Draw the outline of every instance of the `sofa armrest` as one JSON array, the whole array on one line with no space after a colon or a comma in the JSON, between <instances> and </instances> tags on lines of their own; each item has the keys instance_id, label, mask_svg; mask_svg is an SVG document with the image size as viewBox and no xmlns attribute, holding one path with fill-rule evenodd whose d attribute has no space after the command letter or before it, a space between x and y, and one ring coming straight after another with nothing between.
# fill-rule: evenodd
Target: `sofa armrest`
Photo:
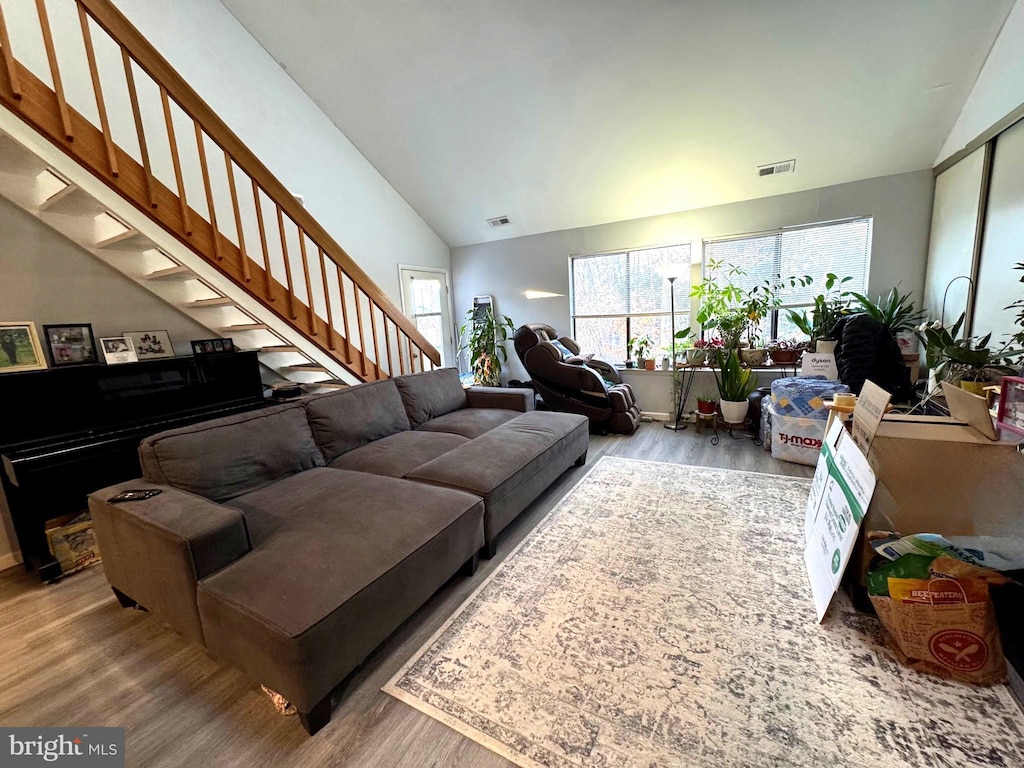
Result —
<instances>
[{"instance_id":1,"label":"sofa armrest","mask_svg":"<svg viewBox=\"0 0 1024 768\"><path fill-rule=\"evenodd\" d=\"M474 386L466 390L468 408L496 408L513 410L525 412L534 410L535 402L535 394L533 390L528 388L511 388Z\"/></svg>"},{"instance_id":2,"label":"sofa armrest","mask_svg":"<svg viewBox=\"0 0 1024 768\"><path fill-rule=\"evenodd\" d=\"M198 581L238 559L252 549L244 517L240 511L170 486L160 486L138 479L100 490L90 495L89 506L107 578L110 584L189 637L205 644L198 612L196 588ZM122 490L159 487L161 494L145 500L113 504L106 501Z\"/></svg>"}]
</instances>

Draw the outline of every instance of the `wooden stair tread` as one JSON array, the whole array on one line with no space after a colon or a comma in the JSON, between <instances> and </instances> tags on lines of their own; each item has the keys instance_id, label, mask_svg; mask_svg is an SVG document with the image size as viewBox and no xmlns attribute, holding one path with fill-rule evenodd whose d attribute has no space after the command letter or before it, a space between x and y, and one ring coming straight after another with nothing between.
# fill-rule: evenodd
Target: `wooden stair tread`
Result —
<instances>
[{"instance_id":1,"label":"wooden stair tread","mask_svg":"<svg viewBox=\"0 0 1024 768\"><path fill-rule=\"evenodd\" d=\"M233 306L237 304L233 299L226 297L216 297L214 298L202 299L189 302L184 305L189 308L205 308L210 307Z\"/></svg>"},{"instance_id":2,"label":"wooden stair tread","mask_svg":"<svg viewBox=\"0 0 1024 768\"><path fill-rule=\"evenodd\" d=\"M340 379L328 379L320 381L306 383L302 383L303 387L330 388L335 389L346 388L352 385Z\"/></svg>"},{"instance_id":3,"label":"wooden stair tread","mask_svg":"<svg viewBox=\"0 0 1024 768\"><path fill-rule=\"evenodd\" d=\"M144 276L144 279L149 280L174 279L192 279L196 277L189 268L181 265L176 266L152 272Z\"/></svg>"},{"instance_id":4,"label":"wooden stair tread","mask_svg":"<svg viewBox=\"0 0 1024 768\"><path fill-rule=\"evenodd\" d=\"M330 373L330 371L324 366L316 364L298 364L292 365L284 366L285 369L299 372Z\"/></svg>"},{"instance_id":5,"label":"wooden stair tread","mask_svg":"<svg viewBox=\"0 0 1024 768\"><path fill-rule=\"evenodd\" d=\"M254 323L250 324L240 324L223 327L221 332L240 332L266 330L270 331L270 327L266 324L260 323Z\"/></svg>"},{"instance_id":6,"label":"wooden stair tread","mask_svg":"<svg viewBox=\"0 0 1024 768\"><path fill-rule=\"evenodd\" d=\"M278 345L276 346L265 346L258 349L258 353L264 353L268 354L275 353L301 353L301 350L297 346L289 345Z\"/></svg>"},{"instance_id":7,"label":"wooden stair tread","mask_svg":"<svg viewBox=\"0 0 1024 768\"><path fill-rule=\"evenodd\" d=\"M94 247L98 249L114 248L120 250L137 250L141 251L146 250L155 249L156 245L144 235L136 230L130 229L101 241L97 242Z\"/></svg>"}]
</instances>

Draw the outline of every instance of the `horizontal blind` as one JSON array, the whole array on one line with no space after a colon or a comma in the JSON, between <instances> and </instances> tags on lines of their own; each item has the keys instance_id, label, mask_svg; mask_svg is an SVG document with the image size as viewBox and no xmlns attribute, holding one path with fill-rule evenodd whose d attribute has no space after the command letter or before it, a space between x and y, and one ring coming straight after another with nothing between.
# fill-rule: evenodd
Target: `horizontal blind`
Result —
<instances>
[{"instance_id":1,"label":"horizontal blind","mask_svg":"<svg viewBox=\"0 0 1024 768\"><path fill-rule=\"evenodd\" d=\"M691 248L689 243L678 245L605 254L571 257L572 299L571 314L575 317L669 313L671 300L670 283L658 271L670 266L690 264ZM687 312L689 308L690 278L689 269L683 268L683 275L675 279L675 304L677 314Z\"/></svg>"},{"instance_id":2,"label":"horizontal blind","mask_svg":"<svg viewBox=\"0 0 1024 768\"><path fill-rule=\"evenodd\" d=\"M708 277L708 266L711 260L738 267L747 274L741 277L732 278L732 283L747 291L768 278L811 275L813 281L809 286L783 289L779 295L786 307L811 304L815 296L824 292L825 275L832 273L840 277L849 276L853 279L844 285L845 290L862 292L866 290L870 257L872 218L865 217L807 226L745 236L704 241L703 276ZM717 279L726 279L720 273Z\"/></svg>"}]
</instances>

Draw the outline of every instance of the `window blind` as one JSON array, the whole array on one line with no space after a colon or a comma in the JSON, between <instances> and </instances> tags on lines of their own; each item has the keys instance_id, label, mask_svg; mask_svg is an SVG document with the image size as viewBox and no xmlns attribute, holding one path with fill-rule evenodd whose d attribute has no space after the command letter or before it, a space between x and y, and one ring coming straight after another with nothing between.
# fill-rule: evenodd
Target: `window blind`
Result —
<instances>
[{"instance_id":1,"label":"window blind","mask_svg":"<svg viewBox=\"0 0 1024 768\"><path fill-rule=\"evenodd\" d=\"M815 224L747 236L709 240L704 242L703 275L707 278L709 262L713 260L737 266L745 272L746 276L733 279L734 284L746 290L774 276L788 277L810 275L814 281L809 286L783 289L780 293L784 306L805 306L812 303L814 297L824 291L825 276L829 273L853 278L844 287L846 291L866 292L870 255L872 218L864 217L834 222Z\"/></svg>"}]
</instances>

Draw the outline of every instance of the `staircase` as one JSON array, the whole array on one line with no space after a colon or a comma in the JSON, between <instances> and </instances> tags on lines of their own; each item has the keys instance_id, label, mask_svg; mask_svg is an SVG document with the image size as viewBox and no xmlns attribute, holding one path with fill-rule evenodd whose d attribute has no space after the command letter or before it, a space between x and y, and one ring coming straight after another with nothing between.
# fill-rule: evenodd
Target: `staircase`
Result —
<instances>
[{"instance_id":1,"label":"staircase","mask_svg":"<svg viewBox=\"0 0 1024 768\"><path fill-rule=\"evenodd\" d=\"M238 348L258 349L264 366L311 391L431 369L440 364L440 356L413 324L108 0L20 0L9 20L0 6L0 193L219 336L231 337ZM65 88L61 67L80 75L74 82L92 87ZM49 19L53 11L72 17Z\"/></svg>"}]
</instances>

